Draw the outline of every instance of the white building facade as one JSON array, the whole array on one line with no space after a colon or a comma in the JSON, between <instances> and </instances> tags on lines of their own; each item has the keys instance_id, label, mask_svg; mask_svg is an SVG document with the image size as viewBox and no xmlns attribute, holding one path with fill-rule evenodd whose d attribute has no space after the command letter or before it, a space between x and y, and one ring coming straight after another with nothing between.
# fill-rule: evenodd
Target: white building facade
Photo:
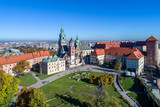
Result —
<instances>
[{"instance_id":1,"label":"white building facade","mask_svg":"<svg viewBox=\"0 0 160 107\"><path fill-rule=\"evenodd\" d=\"M48 75L63 71L65 71L65 60L56 56L51 57L53 58L47 58L43 60L42 61L40 64L40 73L42 73Z\"/></svg>"}]
</instances>

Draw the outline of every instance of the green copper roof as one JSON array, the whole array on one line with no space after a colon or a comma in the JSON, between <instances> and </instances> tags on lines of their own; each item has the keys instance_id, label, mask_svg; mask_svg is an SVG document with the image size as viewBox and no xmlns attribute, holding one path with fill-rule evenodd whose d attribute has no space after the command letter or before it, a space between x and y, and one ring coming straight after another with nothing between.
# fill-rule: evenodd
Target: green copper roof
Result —
<instances>
[{"instance_id":1,"label":"green copper roof","mask_svg":"<svg viewBox=\"0 0 160 107\"><path fill-rule=\"evenodd\" d=\"M60 31L61 33L65 31L64 30L62 26Z\"/></svg>"},{"instance_id":2,"label":"green copper roof","mask_svg":"<svg viewBox=\"0 0 160 107\"><path fill-rule=\"evenodd\" d=\"M80 45L78 37L78 36L77 34L75 42L75 46Z\"/></svg>"},{"instance_id":3,"label":"green copper roof","mask_svg":"<svg viewBox=\"0 0 160 107\"><path fill-rule=\"evenodd\" d=\"M66 43L66 34L65 36L63 26L60 31L59 38L59 42L62 43Z\"/></svg>"},{"instance_id":4,"label":"green copper roof","mask_svg":"<svg viewBox=\"0 0 160 107\"><path fill-rule=\"evenodd\" d=\"M58 55L54 56L51 58L46 58L43 60L41 61L43 62L47 62L45 63L52 62L56 62L59 58L60 61L64 61L64 59L62 58L55 57Z\"/></svg>"},{"instance_id":5,"label":"green copper roof","mask_svg":"<svg viewBox=\"0 0 160 107\"><path fill-rule=\"evenodd\" d=\"M51 58L57 58L59 56L55 55Z\"/></svg>"}]
</instances>

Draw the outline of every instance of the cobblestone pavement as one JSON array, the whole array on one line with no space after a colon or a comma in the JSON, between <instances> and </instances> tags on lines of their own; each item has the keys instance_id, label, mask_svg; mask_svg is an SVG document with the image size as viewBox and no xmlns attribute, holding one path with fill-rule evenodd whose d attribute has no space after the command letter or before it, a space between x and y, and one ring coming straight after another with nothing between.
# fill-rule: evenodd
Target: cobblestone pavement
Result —
<instances>
[{"instance_id":1,"label":"cobblestone pavement","mask_svg":"<svg viewBox=\"0 0 160 107\"><path fill-rule=\"evenodd\" d=\"M124 97L126 98L126 100L130 102L132 106L137 107L141 106L135 102L132 98L127 95L127 92L122 89L118 82L118 74L120 74L120 71L118 71L111 69L101 67L94 65L84 65L82 66L77 67L69 69L68 69L65 71L52 76L43 80L41 80L38 78L34 72L31 72L34 77L35 77L38 82L28 87L28 88L33 87L38 88L42 87L47 84L53 81L69 74L79 71L90 71L95 72L106 73L115 75L114 82L115 87L120 94ZM18 87L21 88L23 87Z\"/></svg>"}]
</instances>

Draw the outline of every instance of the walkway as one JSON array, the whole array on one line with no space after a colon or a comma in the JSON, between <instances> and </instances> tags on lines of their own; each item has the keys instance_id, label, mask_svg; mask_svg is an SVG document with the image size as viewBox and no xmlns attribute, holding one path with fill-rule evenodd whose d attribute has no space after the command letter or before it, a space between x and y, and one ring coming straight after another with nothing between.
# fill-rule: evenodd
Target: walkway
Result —
<instances>
[{"instance_id":1,"label":"walkway","mask_svg":"<svg viewBox=\"0 0 160 107\"><path fill-rule=\"evenodd\" d=\"M30 72L38 82L42 82L41 81L37 75L36 77L36 74L32 71Z\"/></svg>"},{"instance_id":2,"label":"walkway","mask_svg":"<svg viewBox=\"0 0 160 107\"><path fill-rule=\"evenodd\" d=\"M129 101L132 106L136 107L140 107L141 106L137 103L136 102L136 101L127 95L127 92L122 89L118 81L118 74L116 74L114 78L114 85L118 92L128 101Z\"/></svg>"},{"instance_id":3,"label":"walkway","mask_svg":"<svg viewBox=\"0 0 160 107\"><path fill-rule=\"evenodd\" d=\"M75 68L70 69L65 71L66 72L62 72L54 75L43 80L39 81L36 83L28 87L29 89L31 87L40 88L45 85L55 80L67 75L78 71L86 71L89 66L87 64L86 66L82 66Z\"/></svg>"},{"instance_id":4,"label":"walkway","mask_svg":"<svg viewBox=\"0 0 160 107\"><path fill-rule=\"evenodd\" d=\"M132 98L127 95L128 92L124 91L123 90L119 84L118 79L118 74L120 74L120 72L112 69L109 69L93 65L86 65L84 66L80 66L76 68L72 68L67 70L64 72L59 73L47 78L43 80L40 80L36 75L34 72L31 72L34 77L35 77L38 82L28 87L29 88L31 87L40 88L49 83L53 81L69 74L79 71L89 71L102 73L106 73L115 75L114 82L115 87L120 94L124 97L126 98L126 100L130 102L132 106L137 107L141 106L135 102ZM18 87L21 88L23 87Z\"/></svg>"}]
</instances>

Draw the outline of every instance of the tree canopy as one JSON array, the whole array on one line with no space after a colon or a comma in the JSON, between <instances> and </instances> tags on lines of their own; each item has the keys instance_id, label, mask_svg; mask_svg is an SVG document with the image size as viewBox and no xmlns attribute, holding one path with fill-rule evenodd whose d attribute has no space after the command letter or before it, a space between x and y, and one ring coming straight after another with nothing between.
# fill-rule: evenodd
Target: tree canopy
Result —
<instances>
[{"instance_id":1,"label":"tree canopy","mask_svg":"<svg viewBox=\"0 0 160 107\"><path fill-rule=\"evenodd\" d=\"M96 88L95 93L95 94L91 96L92 95L87 94L83 97L85 97L84 100L88 106L89 107L122 107L122 105L121 105L119 100L115 97L114 96L108 97L108 94L105 89L103 85L102 80L100 80L99 86Z\"/></svg>"},{"instance_id":2,"label":"tree canopy","mask_svg":"<svg viewBox=\"0 0 160 107\"><path fill-rule=\"evenodd\" d=\"M103 85L106 85L104 86L108 85L112 85L114 81L113 78L113 76L109 75L102 75L98 77L95 73L92 77L91 75L89 82L92 84L98 85L100 83L100 79L102 81Z\"/></svg>"},{"instance_id":3,"label":"tree canopy","mask_svg":"<svg viewBox=\"0 0 160 107\"><path fill-rule=\"evenodd\" d=\"M30 66L28 61L24 60L21 61L21 62L16 65L13 69L17 74L23 74L26 69L30 69Z\"/></svg>"},{"instance_id":4,"label":"tree canopy","mask_svg":"<svg viewBox=\"0 0 160 107\"><path fill-rule=\"evenodd\" d=\"M44 107L48 106L46 103L46 99L43 94L43 93L40 89L32 88L32 87L28 89L26 88L28 87L25 87L21 90L22 91L17 94L18 97L16 101L16 106L25 107Z\"/></svg>"},{"instance_id":5,"label":"tree canopy","mask_svg":"<svg viewBox=\"0 0 160 107\"><path fill-rule=\"evenodd\" d=\"M8 107L12 104L13 100L14 96L15 98L15 93L19 91L18 90L19 80L16 78L8 74L7 76L3 71L0 71L0 106L3 107Z\"/></svg>"},{"instance_id":6,"label":"tree canopy","mask_svg":"<svg viewBox=\"0 0 160 107\"><path fill-rule=\"evenodd\" d=\"M114 67L115 70L121 70L122 66L122 64L121 60L116 60Z\"/></svg>"}]
</instances>

